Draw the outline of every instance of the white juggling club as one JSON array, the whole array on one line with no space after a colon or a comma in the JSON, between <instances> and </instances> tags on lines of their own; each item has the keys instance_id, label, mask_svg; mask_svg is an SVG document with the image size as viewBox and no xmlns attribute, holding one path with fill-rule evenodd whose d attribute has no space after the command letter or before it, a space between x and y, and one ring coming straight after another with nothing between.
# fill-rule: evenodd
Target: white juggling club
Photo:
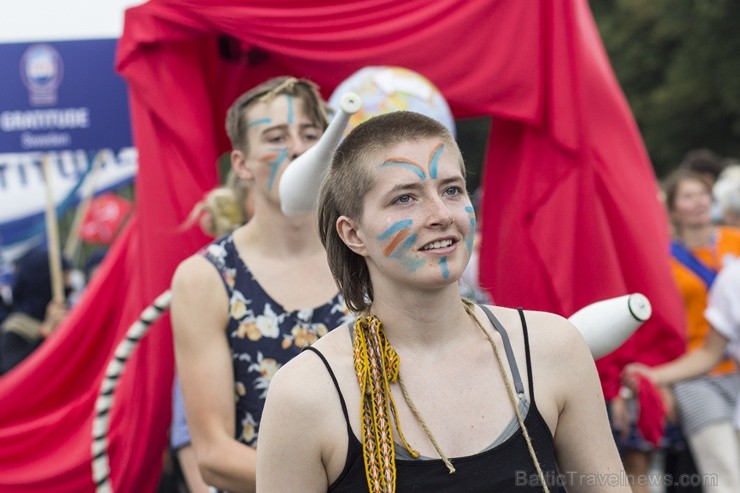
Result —
<instances>
[{"instance_id":1,"label":"white juggling club","mask_svg":"<svg viewBox=\"0 0 740 493\"><path fill-rule=\"evenodd\" d=\"M361 107L361 98L355 93L350 92L343 95L340 100L340 108L318 142L288 165L279 182L279 193L282 212L288 216L296 216L310 212L315 207L324 171L328 168L333 156L334 152L342 139L344 131L351 115L358 111Z\"/></svg>"},{"instance_id":2,"label":"white juggling club","mask_svg":"<svg viewBox=\"0 0 740 493\"><path fill-rule=\"evenodd\" d=\"M600 301L586 306L571 316L569 320L580 332L586 341L595 359L601 358L615 350L631 336L652 314L651 304L645 296L639 293L634 293Z\"/></svg>"}]
</instances>

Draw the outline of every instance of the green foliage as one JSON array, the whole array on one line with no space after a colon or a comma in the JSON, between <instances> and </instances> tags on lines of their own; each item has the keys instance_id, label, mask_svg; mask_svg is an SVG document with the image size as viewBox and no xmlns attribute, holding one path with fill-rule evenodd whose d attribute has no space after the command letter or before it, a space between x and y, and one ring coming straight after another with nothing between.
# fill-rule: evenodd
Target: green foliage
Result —
<instances>
[{"instance_id":1,"label":"green foliage","mask_svg":"<svg viewBox=\"0 0 740 493\"><path fill-rule=\"evenodd\" d=\"M467 179L466 180L466 187L471 194L476 191L481 184L482 176L482 165L486 158L487 146L492 121L490 117L475 118L461 119L456 121L457 142L461 150L466 166Z\"/></svg>"},{"instance_id":2,"label":"green foliage","mask_svg":"<svg viewBox=\"0 0 740 493\"><path fill-rule=\"evenodd\" d=\"M632 108L657 174L661 177L676 167L687 151L697 148L709 148L726 157L740 157L740 28L740 3L736 0L591 0L590 4L616 74Z\"/></svg>"}]
</instances>

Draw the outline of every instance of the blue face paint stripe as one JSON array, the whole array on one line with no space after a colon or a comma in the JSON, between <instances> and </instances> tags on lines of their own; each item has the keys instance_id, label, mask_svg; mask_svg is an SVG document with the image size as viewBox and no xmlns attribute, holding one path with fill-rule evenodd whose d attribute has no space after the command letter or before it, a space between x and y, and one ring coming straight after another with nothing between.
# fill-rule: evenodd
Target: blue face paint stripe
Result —
<instances>
[{"instance_id":1,"label":"blue face paint stripe","mask_svg":"<svg viewBox=\"0 0 740 493\"><path fill-rule=\"evenodd\" d=\"M445 280L449 278L449 272L447 264L447 259L448 258L444 257L440 260L440 266L442 270L442 274Z\"/></svg>"},{"instance_id":2,"label":"blue face paint stripe","mask_svg":"<svg viewBox=\"0 0 740 493\"><path fill-rule=\"evenodd\" d=\"M293 122L294 114L293 101L293 97L289 94L285 96L287 96L288 110L288 114L287 118L288 124L292 124Z\"/></svg>"},{"instance_id":3,"label":"blue face paint stripe","mask_svg":"<svg viewBox=\"0 0 740 493\"><path fill-rule=\"evenodd\" d=\"M432 179L436 179L437 175L438 161L440 156L444 149L444 145L440 145L433 155L430 161L430 175Z\"/></svg>"},{"instance_id":4,"label":"blue face paint stripe","mask_svg":"<svg viewBox=\"0 0 740 493\"><path fill-rule=\"evenodd\" d=\"M465 207L465 211L469 213L469 221L471 229L470 233L466 236L465 241L467 247L470 252L472 252L475 233L476 231L476 220L474 208L470 206Z\"/></svg>"},{"instance_id":5,"label":"blue face paint stripe","mask_svg":"<svg viewBox=\"0 0 740 493\"><path fill-rule=\"evenodd\" d=\"M288 153L288 149L284 147L280 152L277 158L273 161L269 163L271 167L270 175L268 181L268 189L272 189L277 172L279 168L281 162L287 157Z\"/></svg>"},{"instance_id":6,"label":"blue face paint stripe","mask_svg":"<svg viewBox=\"0 0 740 493\"><path fill-rule=\"evenodd\" d=\"M402 261L403 265L411 272L415 272L417 270L423 265L423 261L419 259L405 259L403 260Z\"/></svg>"},{"instance_id":7,"label":"blue face paint stripe","mask_svg":"<svg viewBox=\"0 0 740 493\"><path fill-rule=\"evenodd\" d=\"M394 166L400 166L407 169L412 171L422 180L426 179L426 174L422 170L415 166L408 163L402 162L387 161L380 165L381 167Z\"/></svg>"},{"instance_id":8,"label":"blue face paint stripe","mask_svg":"<svg viewBox=\"0 0 740 493\"><path fill-rule=\"evenodd\" d=\"M403 250L405 251L409 250L414 243L415 243L417 236L416 234L412 234L406 239L399 250Z\"/></svg>"},{"instance_id":9,"label":"blue face paint stripe","mask_svg":"<svg viewBox=\"0 0 740 493\"><path fill-rule=\"evenodd\" d=\"M470 252L472 252L476 225L475 219L470 219L471 232L466 236L465 241L467 247Z\"/></svg>"},{"instance_id":10,"label":"blue face paint stripe","mask_svg":"<svg viewBox=\"0 0 740 493\"><path fill-rule=\"evenodd\" d=\"M259 119L249 122L247 126L249 128L257 125L270 124L272 120L269 118L261 118L263 119Z\"/></svg>"},{"instance_id":11,"label":"blue face paint stripe","mask_svg":"<svg viewBox=\"0 0 740 493\"><path fill-rule=\"evenodd\" d=\"M424 260L410 257L406 255L416 241L417 237L417 234L411 234L401 246L394 250L390 257L396 259L410 272L414 272L420 268L424 264Z\"/></svg>"},{"instance_id":12,"label":"blue face paint stripe","mask_svg":"<svg viewBox=\"0 0 740 493\"><path fill-rule=\"evenodd\" d=\"M384 240L392 235L397 232L412 225L413 221L409 219L406 220L398 221L376 238L379 240Z\"/></svg>"},{"instance_id":13,"label":"blue face paint stripe","mask_svg":"<svg viewBox=\"0 0 740 493\"><path fill-rule=\"evenodd\" d=\"M405 252L409 251L415 242L417 237L417 234L412 234L398 247L391 253L390 257L399 259L403 259Z\"/></svg>"}]
</instances>

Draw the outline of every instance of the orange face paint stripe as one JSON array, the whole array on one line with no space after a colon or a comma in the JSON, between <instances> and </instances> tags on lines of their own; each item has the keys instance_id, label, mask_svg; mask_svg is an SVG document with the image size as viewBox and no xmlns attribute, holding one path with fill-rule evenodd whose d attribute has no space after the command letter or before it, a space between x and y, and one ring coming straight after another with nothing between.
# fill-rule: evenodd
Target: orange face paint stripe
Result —
<instances>
[{"instance_id":1,"label":"orange face paint stripe","mask_svg":"<svg viewBox=\"0 0 740 493\"><path fill-rule=\"evenodd\" d=\"M393 252L400 242L407 237L409 233L408 229L401 231L394 237L389 245L384 249L383 254L386 256L388 256Z\"/></svg>"}]
</instances>

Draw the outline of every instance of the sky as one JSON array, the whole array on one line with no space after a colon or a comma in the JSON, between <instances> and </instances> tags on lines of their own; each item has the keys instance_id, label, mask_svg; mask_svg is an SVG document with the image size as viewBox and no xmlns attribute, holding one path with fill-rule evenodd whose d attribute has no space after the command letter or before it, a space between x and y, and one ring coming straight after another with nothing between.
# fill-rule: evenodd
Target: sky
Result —
<instances>
[{"instance_id":1,"label":"sky","mask_svg":"<svg viewBox=\"0 0 740 493\"><path fill-rule=\"evenodd\" d=\"M123 25L124 11L127 7L144 3L144 0L0 0L0 43L43 41L54 41L76 39L118 38L121 34Z\"/></svg>"}]
</instances>

